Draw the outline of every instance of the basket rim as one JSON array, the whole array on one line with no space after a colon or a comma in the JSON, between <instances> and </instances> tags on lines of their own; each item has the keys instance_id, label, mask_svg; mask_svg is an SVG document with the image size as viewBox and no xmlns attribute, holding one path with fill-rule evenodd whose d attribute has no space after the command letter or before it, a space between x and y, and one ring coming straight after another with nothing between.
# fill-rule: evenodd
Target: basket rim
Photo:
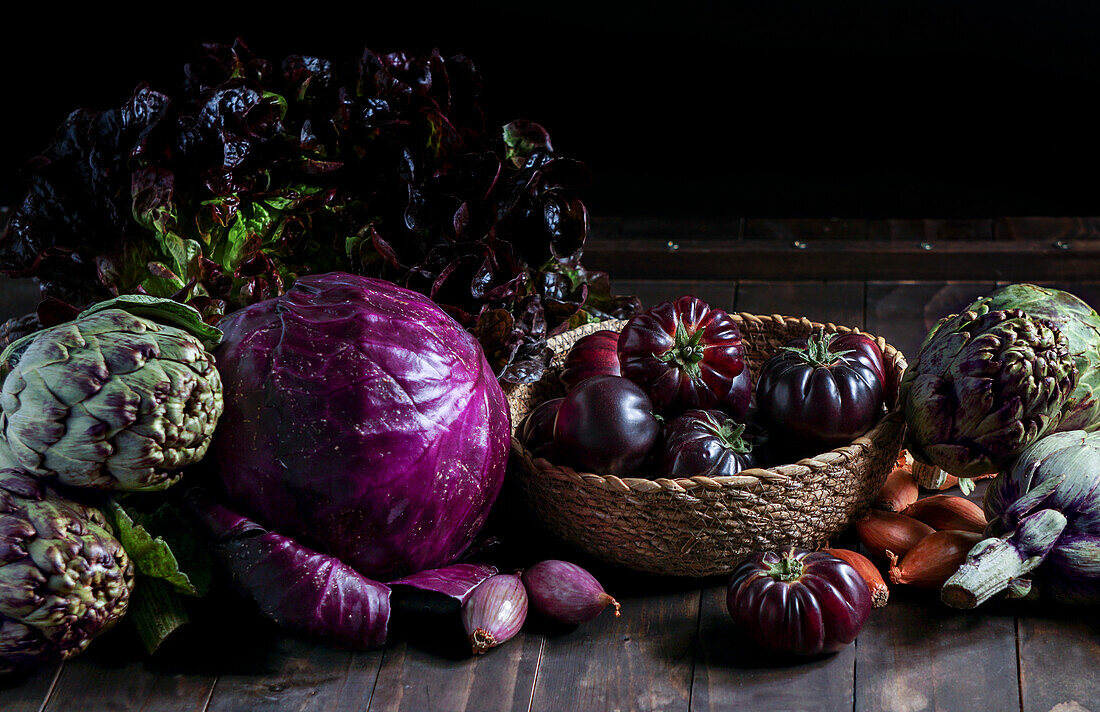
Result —
<instances>
[{"instance_id":1,"label":"basket rim","mask_svg":"<svg viewBox=\"0 0 1100 712\"><path fill-rule=\"evenodd\" d=\"M841 467L873 446L876 441L892 439L893 430L904 427L904 418L896 405L884 415L868 432L846 445L792 463L765 468L752 468L741 471L738 475L717 477L697 476L686 478L642 478L579 472L567 465L560 465L532 455L513 433L512 449L542 475L547 475L583 486L622 494L666 492L685 493L702 488L711 491L746 488L766 484L784 484L793 479L800 479L831 467ZM880 337L855 327L776 314L756 314L745 312L731 312L729 316L739 323L750 322L760 324L774 322L785 328L797 326L813 331L822 328L829 333L862 333L874 339L882 352L886 369L897 372L899 380L907 365L904 354ZM614 319L584 325L550 338L547 343L555 352L567 336L578 331L620 330L627 321Z\"/></svg>"}]
</instances>

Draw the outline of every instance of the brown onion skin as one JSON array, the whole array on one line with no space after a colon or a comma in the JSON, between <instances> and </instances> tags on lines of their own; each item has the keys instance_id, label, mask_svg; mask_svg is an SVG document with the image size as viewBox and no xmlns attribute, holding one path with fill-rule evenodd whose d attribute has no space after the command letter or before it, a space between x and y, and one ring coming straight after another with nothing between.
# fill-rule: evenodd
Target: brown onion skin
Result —
<instances>
[{"instance_id":1,"label":"brown onion skin","mask_svg":"<svg viewBox=\"0 0 1100 712\"><path fill-rule=\"evenodd\" d=\"M955 530L944 530L934 532L917 543L902 557L890 554L891 565L889 572L890 581L895 584L907 584L922 588L936 589L941 587L959 568L966 560L967 553L983 538L979 533Z\"/></svg>"},{"instance_id":2,"label":"brown onion skin","mask_svg":"<svg viewBox=\"0 0 1100 712\"><path fill-rule=\"evenodd\" d=\"M842 560L823 552L809 552L796 549L781 555L773 552L752 554L734 570L728 589L727 607L734 622L761 647L775 652L807 656L836 652L852 642L861 630L871 610L871 597L867 584L854 568ZM774 574L776 567L783 567L783 559L793 559L801 565L802 573L790 581Z\"/></svg>"},{"instance_id":3,"label":"brown onion skin","mask_svg":"<svg viewBox=\"0 0 1100 712\"><path fill-rule=\"evenodd\" d=\"M517 575L499 574L488 578L477 587L462 606L461 615L464 627L468 635L473 653L482 654L491 648L506 642L518 633L526 619L528 608L528 597L524 586Z\"/></svg>"},{"instance_id":4,"label":"brown onion skin","mask_svg":"<svg viewBox=\"0 0 1100 712\"><path fill-rule=\"evenodd\" d=\"M871 554L884 560L888 558L886 551L891 551L900 556L907 552L920 541L935 530L929 525L898 513L888 512L871 509L867 515L856 522L855 526L861 543Z\"/></svg>"},{"instance_id":5,"label":"brown onion skin","mask_svg":"<svg viewBox=\"0 0 1100 712\"><path fill-rule=\"evenodd\" d=\"M982 533L988 524L982 507L965 497L941 494L928 497L917 501L904 510L903 514L923 522L937 530L958 530Z\"/></svg>"},{"instance_id":6,"label":"brown onion skin","mask_svg":"<svg viewBox=\"0 0 1100 712\"><path fill-rule=\"evenodd\" d=\"M911 471L907 468L897 467L888 476L886 482L878 494L874 504L875 508L892 512L900 512L916 501L919 495L919 489Z\"/></svg>"},{"instance_id":7,"label":"brown onion skin","mask_svg":"<svg viewBox=\"0 0 1100 712\"><path fill-rule=\"evenodd\" d=\"M608 605L613 605L615 617L621 616L621 605L604 590L600 583L587 571L578 565L560 560L545 560L534 565L522 573L522 580L527 591L531 607L543 615L560 622L575 625L595 619Z\"/></svg>"},{"instance_id":8,"label":"brown onion skin","mask_svg":"<svg viewBox=\"0 0 1100 712\"><path fill-rule=\"evenodd\" d=\"M871 596L872 608L880 608L887 604L889 597L889 589L878 569L871 561L858 552L847 549L839 549L827 548L823 551L844 561L850 565L857 571L867 584Z\"/></svg>"}]
</instances>

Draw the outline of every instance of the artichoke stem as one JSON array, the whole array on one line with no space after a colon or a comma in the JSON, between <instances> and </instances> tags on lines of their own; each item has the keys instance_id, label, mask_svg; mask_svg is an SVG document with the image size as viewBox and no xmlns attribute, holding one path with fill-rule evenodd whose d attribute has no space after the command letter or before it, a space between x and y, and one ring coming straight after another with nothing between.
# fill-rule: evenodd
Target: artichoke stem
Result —
<instances>
[{"instance_id":1,"label":"artichoke stem","mask_svg":"<svg viewBox=\"0 0 1100 712\"><path fill-rule=\"evenodd\" d=\"M1026 574L1042 561L1037 557L1026 557L1010 540L996 540L977 556L970 557L945 583L941 591L941 600L949 606L962 609L974 608L1008 587L1012 581Z\"/></svg>"},{"instance_id":2,"label":"artichoke stem","mask_svg":"<svg viewBox=\"0 0 1100 712\"><path fill-rule=\"evenodd\" d=\"M941 591L941 600L949 606L965 609L974 608L1007 588L1021 589L1017 580L1040 565L1051 550L1067 524L1066 517L1056 510L1044 509L1023 519L1015 531L1001 539L985 539L974 546L963 565L945 583Z\"/></svg>"},{"instance_id":3,"label":"artichoke stem","mask_svg":"<svg viewBox=\"0 0 1100 712\"><path fill-rule=\"evenodd\" d=\"M190 621L180 596L168 583L160 579L147 576L140 576L136 586L129 613L137 632L149 654L153 654L173 632Z\"/></svg>"}]
</instances>

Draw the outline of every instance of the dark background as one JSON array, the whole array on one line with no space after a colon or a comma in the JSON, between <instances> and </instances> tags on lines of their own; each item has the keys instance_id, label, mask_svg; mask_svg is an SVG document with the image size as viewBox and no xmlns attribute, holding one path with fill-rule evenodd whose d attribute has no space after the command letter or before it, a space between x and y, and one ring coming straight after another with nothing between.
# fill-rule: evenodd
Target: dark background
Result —
<instances>
[{"instance_id":1,"label":"dark background","mask_svg":"<svg viewBox=\"0 0 1100 712\"><path fill-rule=\"evenodd\" d=\"M145 5L69 13L40 2L27 19L7 22L0 55L5 70L0 153L0 204L9 204L21 194L19 167L47 143L56 125L76 106L118 106L140 79L166 90L176 85L193 42L243 37L257 53L274 56L295 52L353 59L365 44L377 50L440 48L444 54L465 53L477 62L486 79L485 104L498 123L525 116L549 127L557 149L586 160L597 178L589 206L594 213L924 217L1100 214L1096 99L1100 91L1100 4L1089 2L869 2L597 3L451 3L446 10L427 4L331 3L318 1L253 7L207 4Z\"/></svg>"}]
</instances>

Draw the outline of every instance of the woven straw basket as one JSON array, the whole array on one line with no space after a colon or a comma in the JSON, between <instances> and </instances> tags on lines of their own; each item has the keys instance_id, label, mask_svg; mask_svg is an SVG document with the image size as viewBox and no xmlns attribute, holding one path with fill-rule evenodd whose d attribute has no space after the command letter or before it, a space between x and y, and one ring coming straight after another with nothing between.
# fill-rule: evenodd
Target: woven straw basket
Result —
<instances>
[{"instance_id":1,"label":"woven straw basket","mask_svg":"<svg viewBox=\"0 0 1100 712\"><path fill-rule=\"evenodd\" d=\"M514 436L511 445L518 465L512 469L526 504L552 533L597 558L643 572L679 576L703 576L728 573L750 552L791 547L816 548L844 530L855 516L867 509L890 471L901 448L904 425L895 409L899 383L906 364L902 354L878 337L887 369L886 397L889 413L868 432L849 445L789 465L749 469L731 477L639 478L595 475L533 457ZM805 336L822 327L828 332L847 333L855 329L777 315L765 316L742 313L732 315L741 331L754 384L762 363L790 339ZM564 393L558 378L567 352L579 338L602 329L621 330L625 321L608 321L584 326L548 340L556 355L541 381L514 387L509 394L513 426L518 427L535 405Z\"/></svg>"}]
</instances>

